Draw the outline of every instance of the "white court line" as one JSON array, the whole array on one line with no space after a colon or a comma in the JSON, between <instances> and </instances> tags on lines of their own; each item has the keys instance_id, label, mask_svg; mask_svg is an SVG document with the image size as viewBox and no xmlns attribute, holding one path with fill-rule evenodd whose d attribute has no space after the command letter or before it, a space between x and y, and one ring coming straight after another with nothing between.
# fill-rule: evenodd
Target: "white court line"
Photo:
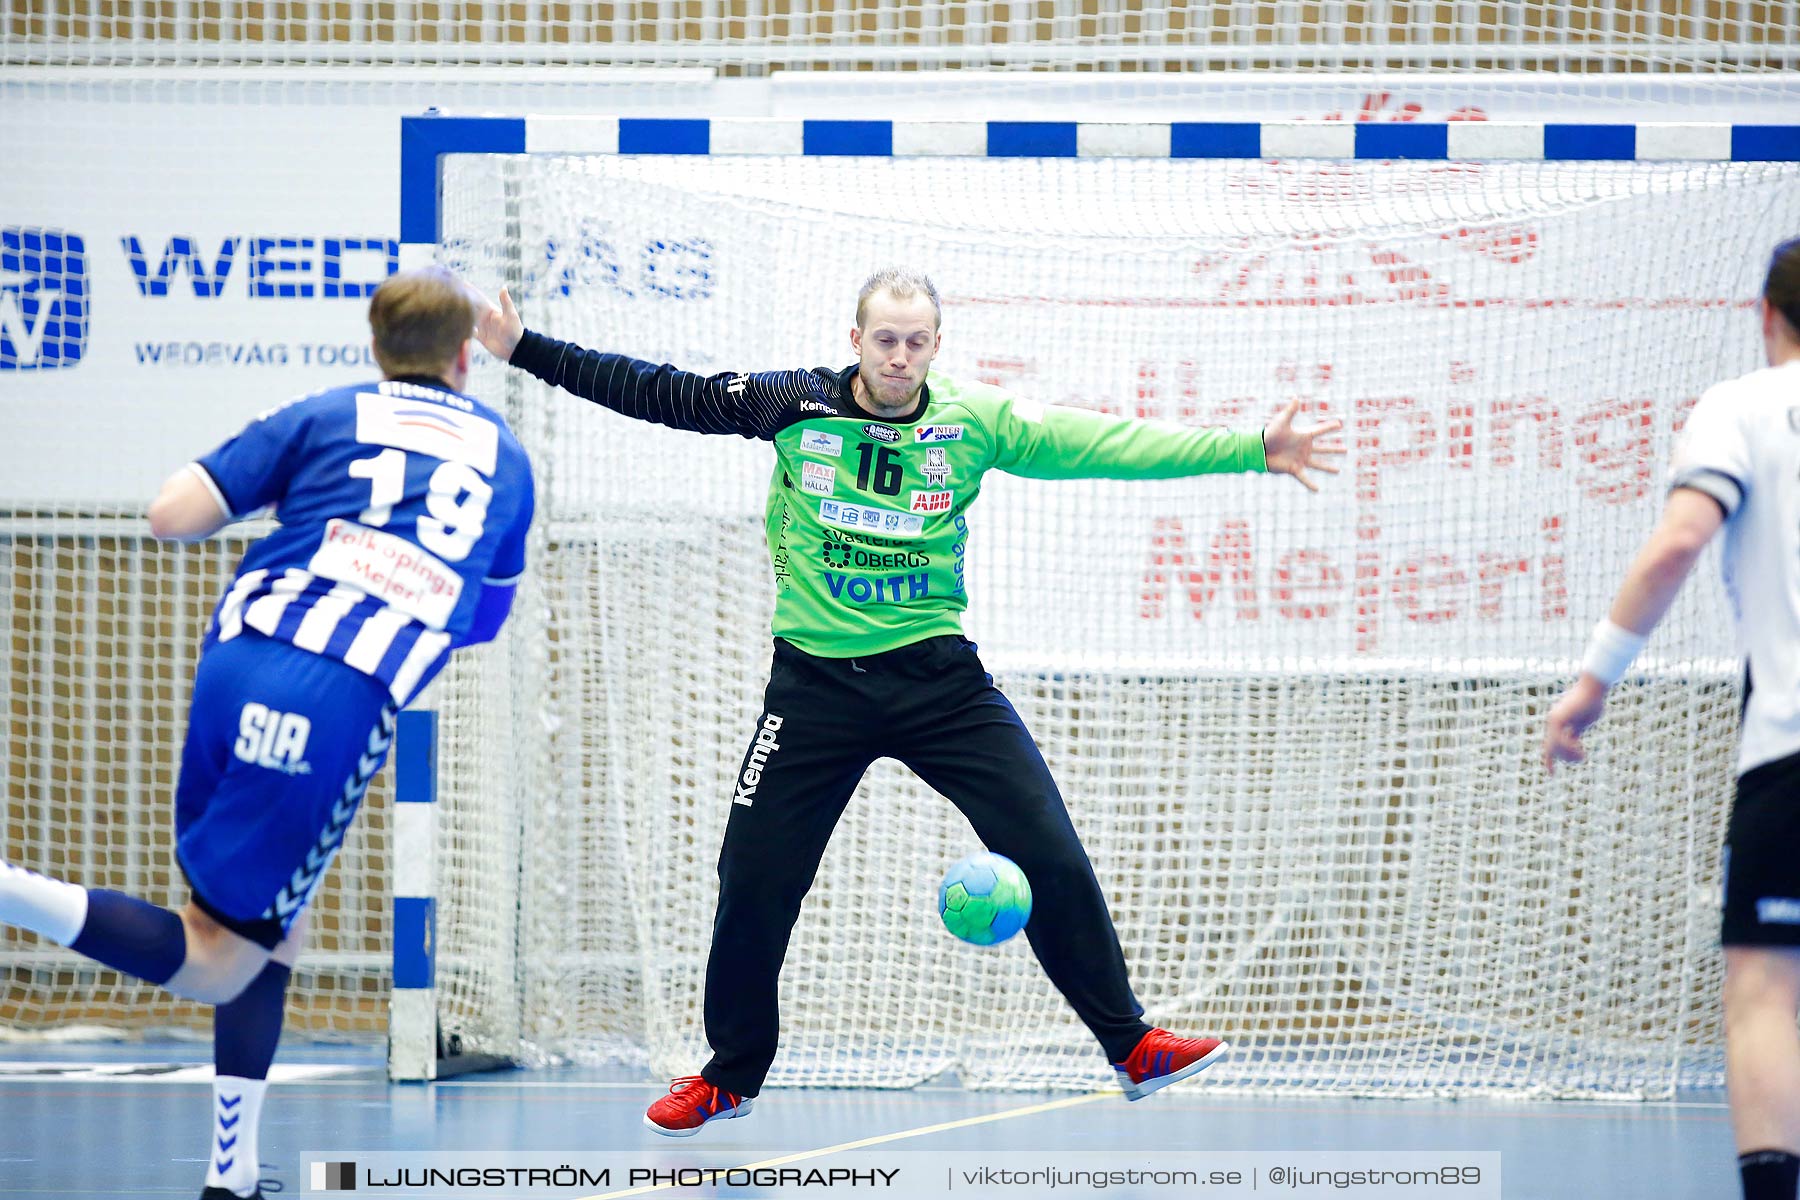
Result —
<instances>
[{"instance_id":1,"label":"white court line","mask_svg":"<svg viewBox=\"0 0 1800 1200\"><path fill-rule=\"evenodd\" d=\"M1559 1105L1579 1110L1614 1108L1642 1111L1680 1109L1723 1110L1729 1107L1726 1102L1642 1100L1632 1099L1517 1100L1503 1096L1484 1096L1471 1099L1449 1098L1449 1102L1461 1105L1492 1099L1500 1116L1535 1115L1514 1106L1520 1104ZM435 1081L431 1086L439 1088L549 1090L658 1091L664 1086L659 1082L577 1081L483 1079L469 1077ZM1341 1101L1344 1108L1364 1109L1368 1102L1364 1097L1305 1096L1259 1092L1253 1088L1229 1093L1215 1088L1207 1093L1193 1093L1184 1098L1177 1096L1175 1104L1161 1104L1159 1108L1183 1107L1183 1098L1191 1105L1204 1094L1214 1097L1217 1103L1225 1103L1227 1097L1238 1102L1249 1102L1261 1106L1292 1100L1292 1112L1303 1113L1328 1102ZM903 1089L903 1095L944 1094L970 1095L965 1087L949 1085L924 1085ZM1426 1107L1444 1100L1408 1097L1395 1103L1421 1106L1416 1109L1401 1108L1397 1114L1441 1112L1446 1109ZM1291 1111L1285 1108L1258 1107L1257 1111ZM1099 1095L1116 1095L1116 1091L1101 1091ZM1456 1115L1469 1115L1466 1110L1456 1109Z\"/></svg>"},{"instance_id":2,"label":"white court line","mask_svg":"<svg viewBox=\"0 0 1800 1200\"><path fill-rule=\"evenodd\" d=\"M0 1082L11 1083L119 1082L154 1084L211 1082L214 1076L212 1064L126 1062L0 1061ZM323 1082L367 1069L340 1065L277 1064L272 1065L269 1075L270 1083Z\"/></svg>"},{"instance_id":3,"label":"white court line","mask_svg":"<svg viewBox=\"0 0 1800 1200\"><path fill-rule=\"evenodd\" d=\"M722 1170L752 1170L774 1167L899 1140L1072 1107L1107 1098L1117 1098L1120 1094L1115 1088L999 1112L890 1133L765 1160L732 1168L718 1168ZM670 1183L610 1192L583 1198L581 1200L611 1200L650 1193L675 1187Z\"/></svg>"}]
</instances>

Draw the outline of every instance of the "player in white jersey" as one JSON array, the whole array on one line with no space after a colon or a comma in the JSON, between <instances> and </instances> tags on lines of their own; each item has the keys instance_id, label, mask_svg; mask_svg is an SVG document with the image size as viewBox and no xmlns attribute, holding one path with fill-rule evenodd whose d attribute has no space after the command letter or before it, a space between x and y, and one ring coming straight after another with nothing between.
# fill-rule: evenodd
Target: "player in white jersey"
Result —
<instances>
[{"instance_id":1,"label":"player in white jersey","mask_svg":"<svg viewBox=\"0 0 1800 1200\"><path fill-rule=\"evenodd\" d=\"M279 1040L289 973L304 939L304 913L390 744L396 712L444 665L452 649L493 639L509 612L533 509L533 487L527 458L501 416L460 390L466 381L475 311L470 291L450 273L436 268L390 277L369 305L374 352L386 378L309 395L263 413L230 440L170 477L149 509L151 532L159 538L198 541L240 517L272 507L280 525L250 548L209 624L196 676L175 800L176 854L193 896L180 914L113 891L83 888L0 862L0 921L22 926L113 968L216 1007L213 1116L203 1200L259 1196L257 1130L267 1073Z\"/></svg>"},{"instance_id":2,"label":"player in white jersey","mask_svg":"<svg viewBox=\"0 0 1800 1200\"><path fill-rule=\"evenodd\" d=\"M1665 512L1626 575L1608 617L1597 627L1578 678L1549 714L1543 749L1545 766L1583 760L1580 734L1600 717L1607 689L1622 676L1714 534L1724 528L1723 574L1747 671L1736 797L1726 837L1722 939L1726 963L1724 998L1728 1087L1745 1200L1794 1200L1800 1175L1800 787L1800 237L1775 248L1759 309L1768 366L1707 390L1689 419L1675 458Z\"/></svg>"}]
</instances>

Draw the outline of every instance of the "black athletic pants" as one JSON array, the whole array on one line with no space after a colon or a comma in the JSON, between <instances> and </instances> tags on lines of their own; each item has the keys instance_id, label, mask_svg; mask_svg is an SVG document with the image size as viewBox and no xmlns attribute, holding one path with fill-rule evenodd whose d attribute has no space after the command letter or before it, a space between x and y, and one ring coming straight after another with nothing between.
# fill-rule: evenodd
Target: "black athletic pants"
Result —
<instances>
[{"instance_id":1,"label":"black athletic pants","mask_svg":"<svg viewBox=\"0 0 1800 1200\"><path fill-rule=\"evenodd\" d=\"M713 1057L702 1073L713 1086L745 1096L756 1096L775 1056L778 1039L778 977L795 919L834 828L866 769L879 757L896 758L960 808L986 847L1017 861L1032 885L1034 908L1025 932L1043 968L1114 1062L1122 1061L1149 1028L1131 991L1121 949L1100 887L1041 754L1007 698L993 686L971 643L958 636L942 636L860 659L818 659L777 638L765 707L738 775L719 862L720 893L707 972L704 1015Z\"/></svg>"}]
</instances>

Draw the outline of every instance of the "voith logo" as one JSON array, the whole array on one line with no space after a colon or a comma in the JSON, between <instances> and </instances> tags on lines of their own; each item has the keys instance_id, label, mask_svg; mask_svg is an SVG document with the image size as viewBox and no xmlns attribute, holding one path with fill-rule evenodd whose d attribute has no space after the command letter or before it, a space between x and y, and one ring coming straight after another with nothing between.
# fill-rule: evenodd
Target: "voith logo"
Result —
<instances>
[{"instance_id":1,"label":"voith logo","mask_svg":"<svg viewBox=\"0 0 1800 1200\"><path fill-rule=\"evenodd\" d=\"M87 346L88 282L84 239L66 231L36 227L0 226L0 370L34 370L72 367L80 361Z\"/></svg>"},{"instance_id":2,"label":"voith logo","mask_svg":"<svg viewBox=\"0 0 1800 1200\"><path fill-rule=\"evenodd\" d=\"M321 1191L356 1190L356 1164L352 1162L316 1162L310 1163L310 1191Z\"/></svg>"}]
</instances>

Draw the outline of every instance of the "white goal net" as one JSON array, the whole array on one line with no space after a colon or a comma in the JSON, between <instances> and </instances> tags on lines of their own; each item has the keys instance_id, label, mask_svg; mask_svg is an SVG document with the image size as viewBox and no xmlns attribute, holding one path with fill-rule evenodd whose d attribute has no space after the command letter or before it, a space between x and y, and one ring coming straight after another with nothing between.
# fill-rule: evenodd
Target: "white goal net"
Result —
<instances>
[{"instance_id":1,"label":"white goal net","mask_svg":"<svg viewBox=\"0 0 1800 1200\"><path fill-rule=\"evenodd\" d=\"M1047 754L1105 889L1150 1020L1238 1044L1213 1084L1356 1091L1652 1095L1719 1079L1717 857L1731 775L1739 690L1726 613L1708 560L1591 736L1593 761L1550 781L1535 762L1541 721L1636 544L1656 517L1671 443L1703 388L1761 363L1753 309L1768 249L1800 228L1800 169L1787 164L708 158L541 155L446 159L441 256L490 290L509 282L532 328L706 373L846 363L855 288L873 267L898 260L929 270L946 298L941 370L1054 402L1194 424L1258 425L1287 398L1345 421L1350 463L1318 496L1266 476L1048 484L994 476L970 516L968 632ZM540 472L541 506L530 578L505 641L451 669L437 696L444 720L440 1020L474 1049L644 1059L661 1075L703 1062L702 984L730 786L766 682L772 588L760 522L772 451L633 423L493 365L471 387L510 406ZM1018 941L987 952L954 941L934 913L936 880L975 840L955 809L891 763L867 778L832 842L788 952L774 1084L906 1085L953 1068L973 1086L1089 1087L1107 1079L1103 1058Z\"/></svg>"}]
</instances>

